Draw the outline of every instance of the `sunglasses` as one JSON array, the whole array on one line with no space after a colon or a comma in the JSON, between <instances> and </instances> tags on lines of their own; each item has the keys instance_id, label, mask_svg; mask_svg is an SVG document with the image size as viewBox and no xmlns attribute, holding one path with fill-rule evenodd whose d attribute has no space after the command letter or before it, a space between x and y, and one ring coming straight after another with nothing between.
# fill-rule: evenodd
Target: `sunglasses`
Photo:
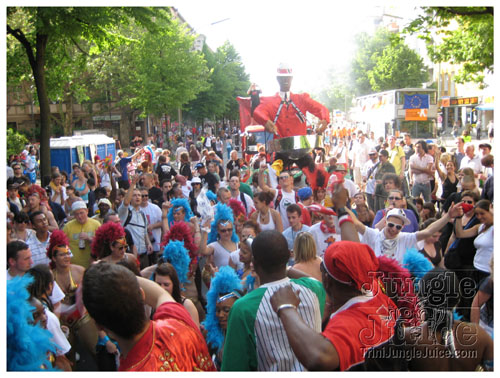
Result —
<instances>
[{"instance_id":1,"label":"sunglasses","mask_svg":"<svg viewBox=\"0 0 500 378\"><path fill-rule=\"evenodd\" d=\"M463 200L462 202L473 205L475 203L471 200Z\"/></svg>"},{"instance_id":2,"label":"sunglasses","mask_svg":"<svg viewBox=\"0 0 500 378\"><path fill-rule=\"evenodd\" d=\"M228 228L226 229L221 229L220 228L219 233L229 233L233 231L233 228Z\"/></svg>"},{"instance_id":3,"label":"sunglasses","mask_svg":"<svg viewBox=\"0 0 500 378\"><path fill-rule=\"evenodd\" d=\"M391 228L395 227L397 230L400 230L404 227L401 225L399 225L389 222L388 221L387 225L390 229Z\"/></svg>"},{"instance_id":4,"label":"sunglasses","mask_svg":"<svg viewBox=\"0 0 500 378\"><path fill-rule=\"evenodd\" d=\"M391 196L387 198L392 201L395 200L402 200L402 199L401 197L397 197Z\"/></svg>"},{"instance_id":5,"label":"sunglasses","mask_svg":"<svg viewBox=\"0 0 500 378\"><path fill-rule=\"evenodd\" d=\"M142 194L141 197L143 198L147 198L148 196L148 194Z\"/></svg>"}]
</instances>

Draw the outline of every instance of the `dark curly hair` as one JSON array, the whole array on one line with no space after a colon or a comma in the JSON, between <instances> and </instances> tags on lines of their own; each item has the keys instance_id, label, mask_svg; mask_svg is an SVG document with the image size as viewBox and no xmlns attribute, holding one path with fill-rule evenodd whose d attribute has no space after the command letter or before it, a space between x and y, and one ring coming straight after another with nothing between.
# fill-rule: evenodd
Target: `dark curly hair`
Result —
<instances>
[{"instance_id":1,"label":"dark curly hair","mask_svg":"<svg viewBox=\"0 0 500 378\"><path fill-rule=\"evenodd\" d=\"M125 237L125 230L120 224L109 222L102 225L97 229L91 245L91 253L92 257L97 259L101 259L111 254L111 250L110 248L112 243L117 240Z\"/></svg>"}]
</instances>

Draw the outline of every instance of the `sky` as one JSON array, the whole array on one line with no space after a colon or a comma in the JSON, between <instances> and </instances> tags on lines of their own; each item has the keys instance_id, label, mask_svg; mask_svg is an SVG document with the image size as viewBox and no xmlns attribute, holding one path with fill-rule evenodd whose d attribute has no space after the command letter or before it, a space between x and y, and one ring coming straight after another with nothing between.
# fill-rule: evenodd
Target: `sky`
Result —
<instances>
[{"instance_id":1,"label":"sky","mask_svg":"<svg viewBox=\"0 0 500 378\"><path fill-rule=\"evenodd\" d=\"M411 14L414 6L396 7L383 3L377 6L357 1L348 2L311 0L298 2L290 1L264 1L260 0L246 1L233 0L205 1L184 0L170 2L198 33L206 35L206 43L214 50L228 40L237 50L250 77L250 81L258 84L264 95L271 95L280 89L276 80L276 70L281 62L287 63L291 66L294 76L291 90L295 92L315 92L326 86L328 68L333 67L345 67L351 59L354 51L354 34L364 31L373 32L374 17L383 13Z\"/></svg>"}]
</instances>

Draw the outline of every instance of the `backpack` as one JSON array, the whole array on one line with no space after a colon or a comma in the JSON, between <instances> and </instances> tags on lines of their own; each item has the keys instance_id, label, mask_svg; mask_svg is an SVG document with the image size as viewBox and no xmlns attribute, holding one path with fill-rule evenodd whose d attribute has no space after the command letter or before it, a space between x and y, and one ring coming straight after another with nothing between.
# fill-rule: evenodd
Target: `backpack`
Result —
<instances>
[{"instance_id":1,"label":"backpack","mask_svg":"<svg viewBox=\"0 0 500 378\"><path fill-rule=\"evenodd\" d=\"M147 228L147 220L143 212L141 210L140 214L141 214L144 221L144 225L145 226L141 225L130 223L130 221L132 217L132 212L129 207L127 217L123 225L122 226L124 229L128 224L132 224L131 225L143 228Z\"/></svg>"},{"instance_id":2,"label":"backpack","mask_svg":"<svg viewBox=\"0 0 500 378\"><path fill-rule=\"evenodd\" d=\"M246 200L243 192L240 192L240 200L243 204L247 213L248 213L248 209Z\"/></svg>"},{"instance_id":3,"label":"backpack","mask_svg":"<svg viewBox=\"0 0 500 378\"><path fill-rule=\"evenodd\" d=\"M279 205L283 197L283 194L281 188L278 188L278 193L274 204L274 208L277 210L279 207ZM297 204L298 202L299 204L300 200L298 196L297 192L293 192L295 193L295 200Z\"/></svg>"}]
</instances>

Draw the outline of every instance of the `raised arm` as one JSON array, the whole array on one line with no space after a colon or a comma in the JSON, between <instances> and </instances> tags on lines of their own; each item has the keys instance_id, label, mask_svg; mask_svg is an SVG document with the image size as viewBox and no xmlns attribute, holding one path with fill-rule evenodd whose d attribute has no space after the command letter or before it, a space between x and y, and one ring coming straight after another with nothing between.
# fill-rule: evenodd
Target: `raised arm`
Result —
<instances>
[{"instance_id":1,"label":"raised arm","mask_svg":"<svg viewBox=\"0 0 500 378\"><path fill-rule=\"evenodd\" d=\"M430 225L425 229L421 231L416 232L417 241L423 240L431 236L436 232L440 231L445 225L453 219L464 213L460 205L460 203L456 205L453 202L448 212L449 213L444 214L441 218ZM455 223L460 223L459 221Z\"/></svg>"},{"instance_id":2,"label":"raised arm","mask_svg":"<svg viewBox=\"0 0 500 378\"><path fill-rule=\"evenodd\" d=\"M154 308L158 308L162 304L166 302L175 302L172 296L165 290L156 283L148 279L141 277L136 277L139 285L145 294L145 303Z\"/></svg>"},{"instance_id":3,"label":"raised arm","mask_svg":"<svg viewBox=\"0 0 500 378\"><path fill-rule=\"evenodd\" d=\"M276 190L270 187L265 181L264 174L267 167L263 166L259 167L259 177L258 175L259 186L263 191L272 193L273 195L273 197L276 193Z\"/></svg>"}]
</instances>

